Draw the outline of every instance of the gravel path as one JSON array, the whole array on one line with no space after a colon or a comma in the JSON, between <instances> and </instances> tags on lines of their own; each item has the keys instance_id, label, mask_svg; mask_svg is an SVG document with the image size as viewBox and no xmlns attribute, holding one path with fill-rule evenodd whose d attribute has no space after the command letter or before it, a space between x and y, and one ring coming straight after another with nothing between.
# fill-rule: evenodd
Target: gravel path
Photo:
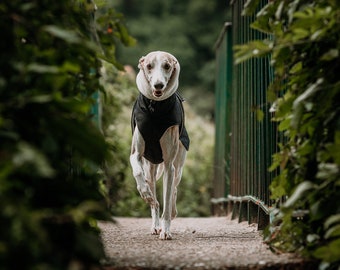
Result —
<instances>
[{"instance_id":1,"label":"gravel path","mask_svg":"<svg viewBox=\"0 0 340 270\"><path fill-rule=\"evenodd\" d=\"M229 217L211 217L209 218L176 218L172 223L172 232L173 240L164 241L159 240L157 236L149 234L151 222L151 218L116 218L117 224L100 222L99 226L102 231L102 238L107 256L106 269L307 269L298 258L290 254L277 255L271 252L263 242L262 237L255 224L249 226L247 222L239 223Z\"/></svg>"}]
</instances>

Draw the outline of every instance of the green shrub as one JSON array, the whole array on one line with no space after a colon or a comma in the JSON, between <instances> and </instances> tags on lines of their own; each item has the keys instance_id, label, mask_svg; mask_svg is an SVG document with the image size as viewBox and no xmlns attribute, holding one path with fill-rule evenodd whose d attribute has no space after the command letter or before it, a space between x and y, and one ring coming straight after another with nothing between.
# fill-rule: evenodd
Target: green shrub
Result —
<instances>
[{"instance_id":1,"label":"green shrub","mask_svg":"<svg viewBox=\"0 0 340 270\"><path fill-rule=\"evenodd\" d=\"M283 196L288 195L288 200L281 206L279 216L282 221L278 231L269 235L269 243L275 248L301 252L303 255L323 261L321 268L335 268L340 262L340 205L338 201L340 194L340 87L339 75L340 71L339 51L340 47L340 21L339 2L334 0L328 1L323 0L319 1L281 0L283 1L270 1L257 15L257 20L252 24L253 28L272 35L272 39L257 41L236 48L237 62L256 56L271 54L275 75L274 79L268 90L268 97L278 105L274 120L279 122L279 129L285 136L280 152L274 155L273 163L270 169L280 168L281 172L271 185L272 197L279 200ZM308 215L297 221L292 217L297 210L308 210ZM245 13L254 11L259 1L249 0L246 6Z\"/></svg>"},{"instance_id":2,"label":"green shrub","mask_svg":"<svg viewBox=\"0 0 340 270\"><path fill-rule=\"evenodd\" d=\"M103 58L102 51L94 41L98 41L93 19L94 5L92 1L45 1L25 1L14 0L0 2L0 26L2 33L0 68L0 244L0 269L87 269L99 264L104 255L96 223L97 219L109 220L110 216L99 184L102 177L97 171L108 155L108 145L99 129L92 122L89 112L93 102L92 94L100 89L99 80L99 69L101 65L97 57ZM117 35L125 28L111 30ZM118 19L115 25L120 25Z\"/></svg>"},{"instance_id":3,"label":"green shrub","mask_svg":"<svg viewBox=\"0 0 340 270\"><path fill-rule=\"evenodd\" d=\"M103 73L101 82L105 90L103 97L103 129L104 135L111 148L112 157L106 163L105 167L108 177L107 181L111 206L113 213L120 216L130 215L135 216L133 212L137 210L142 209L145 203L139 196L136 188L135 181L131 173L129 160L131 139L132 139L130 120L131 113L136 91L134 79L131 78L131 75L120 72L111 64L105 63L102 73ZM137 207L135 204L139 204Z\"/></svg>"}]
</instances>

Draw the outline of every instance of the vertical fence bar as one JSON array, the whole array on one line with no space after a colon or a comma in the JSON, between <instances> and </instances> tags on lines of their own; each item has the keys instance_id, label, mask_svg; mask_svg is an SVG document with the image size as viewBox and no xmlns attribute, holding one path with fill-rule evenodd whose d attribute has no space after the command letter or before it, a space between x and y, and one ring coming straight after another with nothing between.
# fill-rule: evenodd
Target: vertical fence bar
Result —
<instances>
[{"instance_id":1,"label":"vertical fence bar","mask_svg":"<svg viewBox=\"0 0 340 270\"><path fill-rule=\"evenodd\" d=\"M226 101L225 93L226 83L226 66L225 43L223 39L219 40L220 49L217 51L216 64L216 76L217 74L216 83L215 96L216 98L215 102L216 106L215 115L216 130L215 137L215 144L216 142L215 153L214 179L213 188L214 186L213 195L216 199L224 196L225 183L224 179L225 171L225 165L224 167L225 159L225 155L224 151L225 147L225 141L223 137L226 131L225 110L224 104Z\"/></svg>"},{"instance_id":2,"label":"vertical fence bar","mask_svg":"<svg viewBox=\"0 0 340 270\"><path fill-rule=\"evenodd\" d=\"M240 66L234 66L233 70L232 89L231 88L232 93L232 97L231 126L231 130L232 134L231 139L231 174L230 172L231 181L230 194L238 194L237 187L238 179L238 175L237 166L239 160L236 147L237 145L238 132L236 124L238 120L238 115L239 111L237 110L238 102L238 96L234 92L235 87L238 87L239 83L239 77L238 77ZM238 18L232 15L232 29L239 28L239 23ZM233 39L232 37L233 43L238 42L238 36L236 31L232 31ZM232 5L232 14L234 14L236 8L237 10L237 5Z\"/></svg>"},{"instance_id":3,"label":"vertical fence bar","mask_svg":"<svg viewBox=\"0 0 340 270\"><path fill-rule=\"evenodd\" d=\"M231 23L225 23L218 39L215 45L216 57L216 72L215 105L215 122L216 126L215 141L215 151L213 193L213 198L219 198L227 196L230 192L230 173L231 169L230 158L231 145L230 141L231 127L231 92L232 70L232 40ZM216 214L221 211L219 206L213 208L213 212Z\"/></svg>"}]
</instances>

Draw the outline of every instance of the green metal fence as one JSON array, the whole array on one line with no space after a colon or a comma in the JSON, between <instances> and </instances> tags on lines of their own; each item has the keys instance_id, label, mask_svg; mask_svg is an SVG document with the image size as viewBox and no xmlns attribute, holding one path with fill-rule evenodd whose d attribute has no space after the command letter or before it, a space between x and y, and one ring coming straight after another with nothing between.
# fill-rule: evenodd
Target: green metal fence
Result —
<instances>
[{"instance_id":1,"label":"green metal fence","mask_svg":"<svg viewBox=\"0 0 340 270\"><path fill-rule=\"evenodd\" d=\"M232 46L239 44L244 44L251 40L266 38L264 34L250 28L250 24L254 21L255 16L241 16L245 0L231 1L232 16L231 23L226 23L216 44L217 75L216 82L216 120L214 196L215 202L228 201L229 210L233 213L233 218L238 217L240 221L258 222L260 230L269 222L269 209L271 205L269 186L276 173L267 171L272 159L272 154L276 152L279 138L275 123L271 121L270 105L267 99L266 90L273 75L269 58L261 58L253 59L238 65L233 64ZM262 0L263 5L267 2ZM218 200L222 197L227 198Z\"/></svg>"}]
</instances>

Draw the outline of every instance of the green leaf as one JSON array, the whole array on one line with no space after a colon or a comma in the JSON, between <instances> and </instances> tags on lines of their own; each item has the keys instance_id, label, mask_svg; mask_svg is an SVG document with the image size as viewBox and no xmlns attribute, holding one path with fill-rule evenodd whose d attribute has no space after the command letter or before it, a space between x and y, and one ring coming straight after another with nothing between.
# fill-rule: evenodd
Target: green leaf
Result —
<instances>
[{"instance_id":1,"label":"green leaf","mask_svg":"<svg viewBox=\"0 0 340 270\"><path fill-rule=\"evenodd\" d=\"M257 40L249 42L245 45L235 45L234 48L236 61L235 59L235 64L238 64L255 57L261 57L266 55L270 52L271 52L273 44L273 41L269 40Z\"/></svg>"},{"instance_id":2,"label":"green leaf","mask_svg":"<svg viewBox=\"0 0 340 270\"><path fill-rule=\"evenodd\" d=\"M274 179L270 187L271 194L271 198L276 199L283 198L281 197L286 196L290 188L289 186L289 182L287 179L287 169L283 169L280 174L276 177Z\"/></svg>"},{"instance_id":3,"label":"green leaf","mask_svg":"<svg viewBox=\"0 0 340 270\"><path fill-rule=\"evenodd\" d=\"M313 41L317 40L321 38L322 38L322 36L326 34L326 31L323 29L321 29L316 31L311 35L310 39Z\"/></svg>"},{"instance_id":4,"label":"green leaf","mask_svg":"<svg viewBox=\"0 0 340 270\"><path fill-rule=\"evenodd\" d=\"M32 72L41 73L53 73L55 74L59 72L59 68L57 66L53 66L45 65L37 63L32 63L27 66L27 70Z\"/></svg>"},{"instance_id":5,"label":"green leaf","mask_svg":"<svg viewBox=\"0 0 340 270\"><path fill-rule=\"evenodd\" d=\"M305 39L305 38L310 36L310 34L309 30L308 30L304 28L296 28L292 30L294 36L294 40L296 41L298 40Z\"/></svg>"},{"instance_id":6,"label":"green leaf","mask_svg":"<svg viewBox=\"0 0 340 270\"><path fill-rule=\"evenodd\" d=\"M259 5L260 1L261 0L247 0L247 1L244 5L243 12L242 10L242 15L252 15L255 11Z\"/></svg>"},{"instance_id":7,"label":"green leaf","mask_svg":"<svg viewBox=\"0 0 340 270\"><path fill-rule=\"evenodd\" d=\"M283 150L281 152L273 154L272 159L272 164L269 168L268 171L273 171L278 168L279 168L283 171L285 169L288 158L288 154L287 151Z\"/></svg>"},{"instance_id":8,"label":"green leaf","mask_svg":"<svg viewBox=\"0 0 340 270\"><path fill-rule=\"evenodd\" d=\"M316 234L308 234L306 239L308 243L313 243L314 241L314 243L318 241L320 238L320 236Z\"/></svg>"},{"instance_id":9,"label":"green leaf","mask_svg":"<svg viewBox=\"0 0 340 270\"><path fill-rule=\"evenodd\" d=\"M99 214L103 207L103 205L98 202L92 201L85 201L78 205L78 206L71 209L68 213L73 219L76 223L81 224L85 221L89 219L89 216L93 215L91 214L98 212Z\"/></svg>"},{"instance_id":10,"label":"green leaf","mask_svg":"<svg viewBox=\"0 0 340 270\"><path fill-rule=\"evenodd\" d=\"M311 182L309 181L305 181L301 183L297 186L297 187L293 193L288 199L285 203L284 206L286 208L290 208L296 205L297 202L303 199L306 193L313 189L315 189L315 185Z\"/></svg>"},{"instance_id":11,"label":"green leaf","mask_svg":"<svg viewBox=\"0 0 340 270\"><path fill-rule=\"evenodd\" d=\"M303 104L299 103L296 103L294 107L294 110L291 119L290 123L291 127L292 128L297 130L300 125L300 123L303 116L304 108Z\"/></svg>"},{"instance_id":12,"label":"green leaf","mask_svg":"<svg viewBox=\"0 0 340 270\"><path fill-rule=\"evenodd\" d=\"M339 260L340 248L340 239L335 239L337 240L332 241L326 245L320 247L313 252L313 255L316 257L314 258L320 259L324 261L332 263L337 261Z\"/></svg>"},{"instance_id":13,"label":"green leaf","mask_svg":"<svg viewBox=\"0 0 340 270\"><path fill-rule=\"evenodd\" d=\"M324 228L327 229L328 229L332 226L336 224L340 224L340 214L335 214L337 215L333 215L329 217L328 217L324 224Z\"/></svg>"},{"instance_id":14,"label":"green leaf","mask_svg":"<svg viewBox=\"0 0 340 270\"><path fill-rule=\"evenodd\" d=\"M264 117L264 113L261 109L257 108L256 111L256 115L257 121L261 122L262 120L263 122Z\"/></svg>"},{"instance_id":15,"label":"green leaf","mask_svg":"<svg viewBox=\"0 0 340 270\"><path fill-rule=\"evenodd\" d=\"M98 57L101 60L111 64L117 68L118 69L122 71L124 71L124 66L120 63L113 57L112 58L108 58L108 57L102 54L98 54L97 58Z\"/></svg>"},{"instance_id":16,"label":"green leaf","mask_svg":"<svg viewBox=\"0 0 340 270\"><path fill-rule=\"evenodd\" d=\"M250 26L252 29L257 30L264 33L268 34L272 34L273 32L271 28L266 24L267 25L262 24L259 20L257 20L253 22ZM263 19L262 17L261 19Z\"/></svg>"},{"instance_id":17,"label":"green leaf","mask_svg":"<svg viewBox=\"0 0 340 270\"><path fill-rule=\"evenodd\" d=\"M60 71L64 72L68 72L77 73L81 71L81 70L80 66L76 64L69 61L65 61L61 67L60 66Z\"/></svg>"},{"instance_id":18,"label":"green leaf","mask_svg":"<svg viewBox=\"0 0 340 270\"><path fill-rule=\"evenodd\" d=\"M64 40L69 43L80 43L82 40L76 32L69 30L64 29L59 27L55 25L48 25L50 26L45 26L44 29L47 32L56 37Z\"/></svg>"},{"instance_id":19,"label":"green leaf","mask_svg":"<svg viewBox=\"0 0 340 270\"><path fill-rule=\"evenodd\" d=\"M37 95L39 96L34 96L30 98L29 98L28 102L37 103L48 103L52 101L53 99L54 98L50 95Z\"/></svg>"},{"instance_id":20,"label":"green leaf","mask_svg":"<svg viewBox=\"0 0 340 270\"><path fill-rule=\"evenodd\" d=\"M125 46L134 46L136 43L136 39L135 39L129 35L127 28L121 23L118 23L117 26L117 30L119 31L121 40Z\"/></svg>"},{"instance_id":21,"label":"green leaf","mask_svg":"<svg viewBox=\"0 0 340 270\"><path fill-rule=\"evenodd\" d=\"M339 50L337 49L330 49L330 50L323 54L321 58L319 59L325 61L330 61L334 59L339 57Z\"/></svg>"},{"instance_id":22,"label":"green leaf","mask_svg":"<svg viewBox=\"0 0 340 270\"><path fill-rule=\"evenodd\" d=\"M329 239L335 237L339 237L340 235L340 224L336 225L327 230L324 237L325 239Z\"/></svg>"},{"instance_id":23,"label":"green leaf","mask_svg":"<svg viewBox=\"0 0 340 270\"><path fill-rule=\"evenodd\" d=\"M339 173L339 168L337 164L331 163L320 163L318 166L318 172L316 176L317 178L322 179L328 179L334 177L336 177Z\"/></svg>"},{"instance_id":24,"label":"green leaf","mask_svg":"<svg viewBox=\"0 0 340 270\"><path fill-rule=\"evenodd\" d=\"M279 132L280 131L284 131L288 129L289 129L289 128L291 124L291 119L287 117L288 118L286 118L282 121L280 123L278 127Z\"/></svg>"},{"instance_id":25,"label":"green leaf","mask_svg":"<svg viewBox=\"0 0 340 270\"><path fill-rule=\"evenodd\" d=\"M302 67L302 63L301 61L297 63L290 69L289 73L294 74L295 74L301 71Z\"/></svg>"},{"instance_id":26,"label":"green leaf","mask_svg":"<svg viewBox=\"0 0 340 270\"><path fill-rule=\"evenodd\" d=\"M320 89L320 85L324 82L324 78L319 78L316 82L309 86L301 95L297 97L293 103L293 112L291 124L294 129L297 129L300 124L300 121L302 117L304 109L304 102L315 94Z\"/></svg>"},{"instance_id":27,"label":"green leaf","mask_svg":"<svg viewBox=\"0 0 340 270\"><path fill-rule=\"evenodd\" d=\"M18 145L18 150L14 156L13 157L13 163L15 167L19 168L25 166L33 166L32 170L36 170L36 172L40 175L38 176L49 178L53 177L55 175L55 171L54 170L49 163L49 162L46 156L40 151L31 145L27 143L21 141Z\"/></svg>"}]
</instances>

